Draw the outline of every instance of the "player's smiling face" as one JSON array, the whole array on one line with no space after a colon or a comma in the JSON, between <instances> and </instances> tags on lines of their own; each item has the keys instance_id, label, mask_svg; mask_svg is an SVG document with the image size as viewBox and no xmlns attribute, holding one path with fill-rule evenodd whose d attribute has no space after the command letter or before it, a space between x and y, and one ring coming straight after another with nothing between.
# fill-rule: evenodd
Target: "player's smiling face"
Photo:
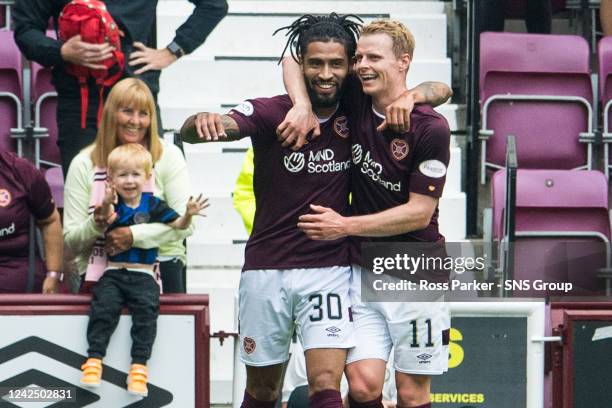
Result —
<instances>
[{"instance_id":1,"label":"player's smiling face","mask_svg":"<svg viewBox=\"0 0 612 408\"><path fill-rule=\"evenodd\" d=\"M349 65L347 53L344 45L334 41L322 42L316 41L308 44L306 51L303 57L302 68L311 101L314 109L321 108L335 108L340 96L341 88L349 70Z\"/></svg>"},{"instance_id":2,"label":"player's smiling face","mask_svg":"<svg viewBox=\"0 0 612 408\"><path fill-rule=\"evenodd\" d=\"M393 40L389 35L382 33L364 35L359 39L355 55L355 64L354 68L361 81L364 93L374 97L379 96L391 91L396 87L401 85L405 80L405 73L410 62L410 57L406 54L401 57L397 57L393 51Z\"/></svg>"}]
</instances>

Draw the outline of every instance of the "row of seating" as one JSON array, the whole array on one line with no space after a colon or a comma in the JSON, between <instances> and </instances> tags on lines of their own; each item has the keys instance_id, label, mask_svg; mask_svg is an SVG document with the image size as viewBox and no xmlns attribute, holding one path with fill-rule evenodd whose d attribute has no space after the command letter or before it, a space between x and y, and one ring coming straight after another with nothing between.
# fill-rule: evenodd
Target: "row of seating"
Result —
<instances>
[{"instance_id":1,"label":"row of seating","mask_svg":"<svg viewBox=\"0 0 612 408\"><path fill-rule=\"evenodd\" d=\"M480 98L482 113L480 136L481 140L481 174L483 184L489 169L505 169L507 135L515 135L518 165L514 224L514 279L545 279L560 282L571 282L585 294L603 294L606 286L599 270L610 265L609 245L612 236L608 211L608 184L606 178L611 164L607 155L608 145L612 140L608 127L612 93L612 39L606 38L599 43L599 88L595 93L591 75L589 46L582 37L566 35L546 35L495 33L482 33L481 38L480 71ZM507 242L510 233L504 220L508 202L505 170L494 173L491 180L492 208L485 221L485 235L493 242ZM596 145L603 142L605 152L604 173L594 170L598 166L593 154ZM603 109L602 128L602 139L595 138L600 116L594 114L601 103ZM502 245L497 254L497 268L501 268L507 248Z\"/></svg>"},{"instance_id":2,"label":"row of seating","mask_svg":"<svg viewBox=\"0 0 612 408\"><path fill-rule=\"evenodd\" d=\"M23 69L22 56L15 42L11 31L0 31L0 114L4 119L0 124L0 149L16 151L18 147L14 138L11 138L11 129L15 129L13 135L18 134L26 124L23 123L24 94ZM29 85L31 100L32 116L36 128L44 127L48 129L49 139L41 144L41 158L50 165L60 163L60 158L56 143L57 127L55 117L57 95L51 82L51 70L31 62L31 82L24 85ZM54 31L49 31L48 36L54 36Z\"/></svg>"},{"instance_id":3,"label":"row of seating","mask_svg":"<svg viewBox=\"0 0 612 408\"><path fill-rule=\"evenodd\" d=\"M532 282L537 279L558 283L569 282L574 285L572 292L550 291L549 295L610 295L604 270L610 267L610 249L611 229L608 208L608 185L604 175L598 171L584 171L519 169L517 173L513 247L508 246L509 231L504 220L507 204L506 171L500 170L494 174L491 185L492 195L492 240L500 245L493 257L499 278L503 276L502 269L505 265L504 259L510 250L514 252L513 276L504 276L518 281L525 280ZM541 292L534 290L515 291L514 296L542 296Z\"/></svg>"},{"instance_id":4,"label":"row of seating","mask_svg":"<svg viewBox=\"0 0 612 408\"><path fill-rule=\"evenodd\" d=\"M0 151L13 151L21 153L22 149L21 143L26 135L26 128L31 123L24 123L24 117L27 112L32 119L33 134L35 138L35 159L37 167L42 167L54 193L55 198L59 206L63 206L63 178L60 166L60 155L57 143L57 126L56 117L57 95L51 81L51 70L34 63L29 63L31 81L24 83L24 64L22 56L14 40L12 31L6 30L0 30L0 118ZM53 31L48 31L47 35L52 37L56 35ZM29 99L25 98L26 93L30 95Z\"/></svg>"},{"instance_id":5,"label":"row of seating","mask_svg":"<svg viewBox=\"0 0 612 408\"><path fill-rule=\"evenodd\" d=\"M506 135L512 134L517 136L520 166L524 168L577 169L598 169L598 157L593 157L594 145L603 143L603 168L607 178L612 164L608 148L612 140L612 130L610 124L612 101L612 37L603 38L598 45L598 89L594 92L590 64L591 57L588 45L582 37L567 35L547 35L496 33L482 33L481 37L480 60L480 98L482 113L480 136L481 142L481 180L484 185L488 170L501 169L504 165ZM596 136L597 130L603 133L600 141ZM595 114L599 109L604 113L600 116Z\"/></svg>"}]
</instances>

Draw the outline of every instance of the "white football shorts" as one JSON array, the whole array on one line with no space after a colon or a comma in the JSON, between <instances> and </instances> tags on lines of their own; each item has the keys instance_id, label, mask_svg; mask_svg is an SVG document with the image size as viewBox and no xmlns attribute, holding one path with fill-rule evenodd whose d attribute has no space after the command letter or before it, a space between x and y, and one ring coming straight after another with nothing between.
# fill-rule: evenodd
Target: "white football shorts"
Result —
<instances>
[{"instance_id":1,"label":"white football shorts","mask_svg":"<svg viewBox=\"0 0 612 408\"><path fill-rule=\"evenodd\" d=\"M360 360L373 358L387 361L394 345L394 370L409 374L438 375L448 371L450 320L450 311L447 303L443 301L431 302L361 302L361 266L353 265L351 289L352 315L354 319L356 346L348 352L347 364Z\"/></svg>"},{"instance_id":2,"label":"white football shorts","mask_svg":"<svg viewBox=\"0 0 612 408\"><path fill-rule=\"evenodd\" d=\"M354 346L353 329L350 312L350 300L349 293L351 270L349 266L335 267L276 270L250 270L242 273L239 290L239 329L241 349L241 359L245 364L253 366L267 366L285 362L288 358L292 335L296 329L305 350L317 348L350 348Z\"/></svg>"}]
</instances>

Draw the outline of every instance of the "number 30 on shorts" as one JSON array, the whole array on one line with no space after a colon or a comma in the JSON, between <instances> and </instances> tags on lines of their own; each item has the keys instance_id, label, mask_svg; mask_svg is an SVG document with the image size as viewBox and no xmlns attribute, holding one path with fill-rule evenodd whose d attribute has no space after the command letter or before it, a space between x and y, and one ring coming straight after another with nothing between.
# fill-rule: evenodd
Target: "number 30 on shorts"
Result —
<instances>
[{"instance_id":1,"label":"number 30 on shorts","mask_svg":"<svg viewBox=\"0 0 612 408\"><path fill-rule=\"evenodd\" d=\"M326 313L329 320L338 320L342 319L342 312L341 299L339 295L335 293L329 293L325 296L319 293L309 295L308 301L313 305L313 312L310 316L310 321L314 322L323 320Z\"/></svg>"}]
</instances>

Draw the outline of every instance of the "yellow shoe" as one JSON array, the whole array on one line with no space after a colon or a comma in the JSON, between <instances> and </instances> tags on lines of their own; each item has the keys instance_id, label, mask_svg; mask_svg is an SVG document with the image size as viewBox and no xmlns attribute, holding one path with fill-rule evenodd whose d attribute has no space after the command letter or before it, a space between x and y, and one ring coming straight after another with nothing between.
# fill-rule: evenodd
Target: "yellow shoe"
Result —
<instances>
[{"instance_id":1,"label":"yellow shoe","mask_svg":"<svg viewBox=\"0 0 612 408\"><path fill-rule=\"evenodd\" d=\"M89 358L81 367L82 372L82 376L80 380L80 383L86 386L91 387L99 387L101 383L102 369L102 360L95 358Z\"/></svg>"},{"instance_id":2,"label":"yellow shoe","mask_svg":"<svg viewBox=\"0 0 612 408\"><path fill-rule=\"evenodd\" d=\"M148 377L147 368L145 365L137 364L132 364L127 379L127 389L130 394L146 397L148 394L147 381Z\"/></svg>"}]
</instances>

